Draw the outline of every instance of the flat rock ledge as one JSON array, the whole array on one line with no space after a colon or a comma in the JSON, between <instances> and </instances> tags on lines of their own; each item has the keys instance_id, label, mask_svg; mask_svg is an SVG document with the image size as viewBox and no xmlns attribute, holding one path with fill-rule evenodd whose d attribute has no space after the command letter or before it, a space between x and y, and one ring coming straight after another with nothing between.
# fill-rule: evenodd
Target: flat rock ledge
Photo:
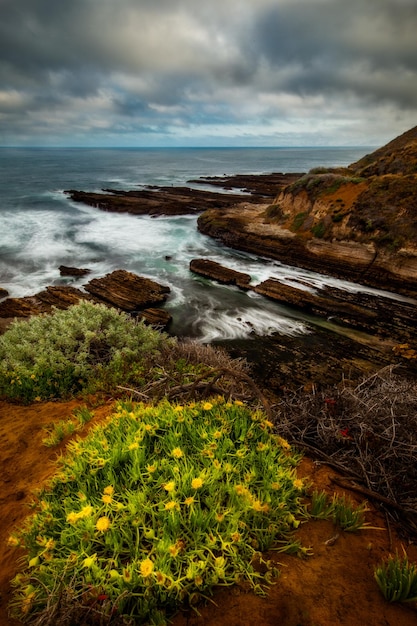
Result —
<instances>
[{"instance_id":1,"label":"flat rock ledge","mask_svg":"<svg viewBox=\"0 0 417 626\"><path fill-rule=\"evenodd\" d=\"M330 319L335 323L374 335L378 334L384 337L391 337L399 341L407 341L417 336L416 326L417 316L416 302L411 300L396 300L380 295L373 295L361 292L353 293L332 287L329 287L315 291L296 287L283 283L275 278L270 278L255 286L250 285L251 276L228 268L207 259L193 259L190 264L190 271L221 283L235 285L245 290L252 290L257 293L280 303L300 310L308 314Z\"/></svg>"},{"instance_id":2,"label":"flat rock ledge","mask_svg":"<svg viewBox=\"0 0 417 626\"><path fill-rule=\"evenodd\" d=\"M131 312L138 309L142 309L162 303L166 300L170 291L169 287L161 285L151 280L123 270L117 270L101 278L92 280L84 286L85 290L90 294L95 297L127 312Z\"/></svg>"},{"instance_id":3,"label":"flat rock ledge","mask_svg":"<svg viewBox=\"0 0 417 626\"><path fill-rule=\"evenodd\" d=\"M171 320L171 315L165 311L154 308L166 300L170 291L169 287L157 283L147 278L141 277L125 270L117 270L101 278L95 279L84 285L85 291L69 286L50 286L37 294L21 298L7 298L0 303L0 331L4 331L14 318L25 318L36 315L52 312L53 308L64 309L83 300L87 300L112 306L129 313L134 313L138 319L143 318L146 323L159 327L166 328Z\"/></svg>"},{"instance_id":4,"label":"flat rock ledge","mask_svg":"<svg viewBox=\"0 0 417 626\"><path fill-rule=\"evenodd\" d=\"M243 289L249 289L250 287L251 275L244 273L225 267L218 263L207 259L193 259L190 263L190 270L196 274L214 280L223 284L235 285Z\"/></svg>"}]
</instances>

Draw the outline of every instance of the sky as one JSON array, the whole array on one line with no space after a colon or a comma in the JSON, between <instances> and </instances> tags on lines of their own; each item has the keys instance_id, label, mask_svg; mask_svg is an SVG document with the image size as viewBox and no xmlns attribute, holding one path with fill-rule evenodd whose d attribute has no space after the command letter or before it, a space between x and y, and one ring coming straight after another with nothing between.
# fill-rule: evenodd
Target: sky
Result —
<instances>
[{"instance_id":1,"label":"sky","mask_svg":"<svg viewBox=\"0 0 417 626\"><path fill-rule=\"evenodd\" d=\"M417 0L0 0L0 146L118 146L122 147L213 146L380 146L417 124Z\"/></svg>"}]
</instances>

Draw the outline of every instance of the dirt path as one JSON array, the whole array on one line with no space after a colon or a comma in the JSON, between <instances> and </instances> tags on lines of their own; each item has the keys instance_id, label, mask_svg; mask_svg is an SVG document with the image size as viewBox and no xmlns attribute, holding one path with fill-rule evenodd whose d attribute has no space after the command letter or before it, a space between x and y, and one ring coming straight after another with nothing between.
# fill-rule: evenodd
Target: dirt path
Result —
<instances>
[{"instance_id":1,"label":"dirt path","mask_svg":"<svg viewBox=\"0 0 417 626\"><path fill-rule=\"evenodd\" d=\"M396 548L401 549L401 542L394 529L388 531L384 517L376 511L367 514L367 521L382 530L368 530L357 533L341 533L331 546L326 542L338 533L330 521L311 522L301 525L298 535L304 546L312 548L313 555L302 559L273 552L269 556L280 564L281 576L265 598L239 588L219 590L213 597L214 602L200 608L200 617L195 612L180 614L174 620L172 626L275 626L279 623L288 626L417 626L417 605L391 605L384 600L373 579L373 567ZM18 622L7 617L7 605L10 599L10 580L17 571L18 552L5 544L14 527L22 522L29 511L28 507L34 492L54 472L54 462L65 444L52 449L42 446L43 426L69 417L80 402L72 401L67 403L56 402L40 403L26 407L0 402L0 545L0 626L17 626ZM309 476L316 487L333 493L334 489L330 477L334 472L305 458L299 469L299 474ZM111 401L94 409L95 423L111 411ZM417 562L417 546L405 544L410 560ZM354 500L359 501L357 495L351 494Z\"/></svg>"}]
</instances>

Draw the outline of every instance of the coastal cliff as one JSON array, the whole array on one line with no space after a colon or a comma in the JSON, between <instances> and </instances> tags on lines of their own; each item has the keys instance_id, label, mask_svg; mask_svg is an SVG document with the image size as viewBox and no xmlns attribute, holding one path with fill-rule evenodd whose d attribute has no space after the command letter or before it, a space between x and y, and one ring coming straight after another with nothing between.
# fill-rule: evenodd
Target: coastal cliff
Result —
<instances>
[{"instance_id":1,"label":"coastal cliff","mask_svg":"<svg viewBox=\"0 0 417 626\"><path fill-rule=\"evenodd\" d=\"M346 168L316 168L283 188L270 204L254 204L243 202L227 209L210 209L199 215L198 226L200 231L221 241L228 246L279 260L285 263L373 286L416 296L417 292L417 127Z\"/></svg>"}]
</instances>

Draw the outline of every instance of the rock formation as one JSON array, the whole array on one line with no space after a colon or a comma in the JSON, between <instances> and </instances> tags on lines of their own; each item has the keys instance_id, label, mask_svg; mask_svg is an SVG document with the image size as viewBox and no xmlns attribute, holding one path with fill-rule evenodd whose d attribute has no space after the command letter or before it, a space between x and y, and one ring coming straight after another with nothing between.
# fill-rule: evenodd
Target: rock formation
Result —
<instances>
[{"instance_id":1,"label":"rock formation","mask_svg":"<svg viewBox=\"0 0 417 626\"><path fill-rule=\"evenodd\" d=\"M285 187L269 205L252 205L246 202L223 211L212 209L205 212L198 218L198 226L201 232L219 239L228 246L276 259L289 264L374 286L417 296L417 127L348 168L316 168Z\"/></svg>"},{"instance_id":2,"label":"rock formation","mask_svg":"<svg viewBox=\"0 0 417 626\"><path fill-rule=\"evenodd\" d=\"M235 285L244 289L248 289L252 277L248 274L231 269L225 267L216 262L206 259L193 259L190 263L190 270L198 275L212 279L223 284Z\"/></svg>"},{"instance_id":3,"label":"rock formation","mask_svg":"<svg viewBox=\"0 0 417 626\"><path fill-rule=\"evenodd\" d=\"M78 277L82 276L87 275L91 272L91 270L84 268L69 267L67 266L62 265L60 266L59 267L60 275L63 276L71 276Z\"/></svg>"},{"instance_id":4,"label":"rock formation","mask_svg":"<svg viewBox=\"0 0 417 626\"><path fill-rule=\"evenodd\" d=\"M190 264L190 270L197 274L224 284L236 285L244 290L252 290L257 293L280 303L322 318L331 318L334 323L384 337L395 336L397 341L407 341L417 339L416 315L416 307L415 302L405 299L399 300L386 297L381 294L353 293L332 287L315 290L299 288L282 282L275 278L270 278L255 286L250 285L251 279L250 275L235 271L207 259L193 259Z\"/></svg>"},{"instance_id":5,"label":"rock formation","mask_svg":"<svg viewBox=\"0 0 417 626\"><path fill-rule=\"evenodd\" d=\"M115 307L127 312L136 312L138 318L142 318L149 324L165 328L171 320L170 313L153 308L165 301L170 291L169 287L161 285L151 280L123 270L116 270L102 278L94 279L85 285L85 291L69 286L51 286L36 295L19 298L7 298L0 303L0 329L4 330L14 318L23 318L44 313L50 313L54 308L65 309L85 299Z\"/></svg>"},{"instance_id":6,"label":"rock formation","mask_svg":"<svg viewBox=\"0 0 417 626\"><path fill-rule=\"evenodd\" d=\"M94 279L85 285L85 290L93 296L116 307L128 312L153 306L165 301L170 291L169 287L161 285L147 278L141 277L124 270L116 270L102 278Z\"/></svg>"}]
</instances>

